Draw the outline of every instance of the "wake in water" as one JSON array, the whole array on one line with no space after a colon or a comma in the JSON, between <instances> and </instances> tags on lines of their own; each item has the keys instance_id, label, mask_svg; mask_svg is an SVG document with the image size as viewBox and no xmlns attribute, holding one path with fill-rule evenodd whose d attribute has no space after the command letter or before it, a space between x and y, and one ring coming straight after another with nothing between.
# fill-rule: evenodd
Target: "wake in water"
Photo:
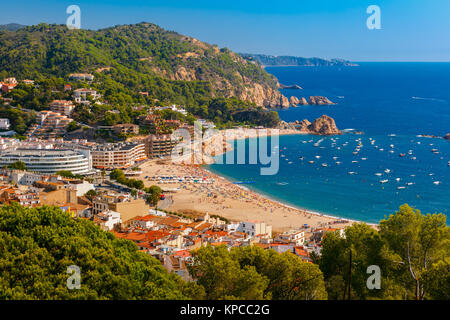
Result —
<instances>
[{"instance_id":1,"label":"wake in water","mask_svg":"<svg viewBox=\"0 0 450 320\"><path fill-rule=\"evenodd\" d=\"M415 100L420 100L433 101L447 103L447 101L442 99L434 98L430 98L418 97L412 96L414 97L410 97Z\"/></svg>"}]
</instances>

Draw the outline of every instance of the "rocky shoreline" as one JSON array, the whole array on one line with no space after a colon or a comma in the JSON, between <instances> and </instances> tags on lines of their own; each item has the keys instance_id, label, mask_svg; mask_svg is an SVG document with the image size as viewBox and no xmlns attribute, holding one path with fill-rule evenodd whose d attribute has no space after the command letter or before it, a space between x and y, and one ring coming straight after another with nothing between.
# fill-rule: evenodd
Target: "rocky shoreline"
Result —
<instances>
[{"instance_id":1,"label":"rocky shoreline","mask_svg":"<svg viewBox=\"0 0 450 320\"><path fill-rule=\"evenodd\" d=\"M305 97L298 98L294 96L291 96L289 100L290 105L294 107L301 105L332 105L337 104L330 100L326 97L322 96L310 96L308 101Z\"/></svg>"},{"instance_id":2,"label":"rocky shoreline","mask_svg":"<svg viewBox=\"0 0 450 320\"><path fill-rule=\"evenodd\" d=\"M301 121L295 121L290 123L283 121L280 122L279 128L286 130L294 130L304 134L323 135L340 135L343 133L337 127L334 119L326 115L322 115L322 116L316 119L311 123L309 120L305 119Z\"/></svg>"}]
</instances>

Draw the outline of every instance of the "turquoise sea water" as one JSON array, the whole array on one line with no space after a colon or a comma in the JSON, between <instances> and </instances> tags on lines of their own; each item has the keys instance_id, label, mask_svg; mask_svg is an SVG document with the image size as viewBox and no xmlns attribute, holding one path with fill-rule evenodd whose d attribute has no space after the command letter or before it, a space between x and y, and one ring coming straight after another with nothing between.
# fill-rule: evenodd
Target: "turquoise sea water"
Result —
<instances>
[{"instance_id":1,"label":"turquoise sea water","mask_svg":"<svg viewBox=\"0 0 450 320\"><path fill-rule=\"evenodd\" d=\"M336 216L376 223L386 215L393 213L403 202L419 208L423 213L443 212L447 214L450 207L450 140L418 137L419 133L442 136L450 131L450 63L361 63L359 67L332 68L326 67L288 67L266 68L284 84L298 84L305 90L282 90L286 96L308 97L312 95L322 95L339 104L331 106L302 106L279 111L280 118L287 121L308 119L312 121L323 114L333 117L339 129L354 129L365 132L362 136L348 133L341 136L327 137L293 135L280 137L280 168L275 176L260 176L260 165L236 164L210 165L209 169L234 181L255 181L248 188L288 204ZM352 154L359 145L359 154ZM323 138L319 145L314 144ZM437 154L431 151L437 148Z\"/></svg>"}]
</instances>

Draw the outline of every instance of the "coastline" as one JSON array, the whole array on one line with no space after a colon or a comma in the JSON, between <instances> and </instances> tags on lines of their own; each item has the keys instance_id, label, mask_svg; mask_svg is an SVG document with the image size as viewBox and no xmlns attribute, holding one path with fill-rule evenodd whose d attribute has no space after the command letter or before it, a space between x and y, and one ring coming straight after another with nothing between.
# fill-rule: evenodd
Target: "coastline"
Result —
<instances>
[{"instance_id":1,"label":"coastline","mask_svg":"<svg viewBox=\"0 0 450 320\"><path fill-rule=\"evenodd\" d=\"M270 201L274 202L282 206L295 210L306 211L310 214L322 217L326 217L331 219L347 221L351 223L351 224L356 223L364 223L374 227L378 227L379 223L375 223L358 220L342 217L309 209L302 207L286 203L281 200L273 198L269 195L250 188L244 187L237 185L239 187L245 189L249 192L254 193L261 197L263 197ZM202 165L202 168L206 171L210 172L212 174L222 178L222 179L226 180L231 183L233 183L229 178L225 177L218 173L210 169L205 167L207 165Z\"/></svg>"},{"instance_id":2,"label":"coastline","mask_svg":"<svg viewBox=\"0 0 450 320\"><path fill-rule=\"evenodd\" d=\"M232 181L209 170L203 166L197 165L184 165L169 163L162 163L157 160L147 162L143 167L142 179L146 186L157 185L164 190L177 190L173 192L168 192L166 195L172 198L173 202L165 209L185 214L203 215L207 213L211 215L218 215L233 221L259 221L272 225L274 232L282 232L303 227L306 223L311 228L337 227L342 228L360 221L342 218L292 206L271 198L265 195L232 183ZM162 184L156 181L150 181L144 177L155 175L174 175L179 176L192 175L199 176L214 180L212 184L187 184L176 182Z\"/></svg>"}]
</instances>

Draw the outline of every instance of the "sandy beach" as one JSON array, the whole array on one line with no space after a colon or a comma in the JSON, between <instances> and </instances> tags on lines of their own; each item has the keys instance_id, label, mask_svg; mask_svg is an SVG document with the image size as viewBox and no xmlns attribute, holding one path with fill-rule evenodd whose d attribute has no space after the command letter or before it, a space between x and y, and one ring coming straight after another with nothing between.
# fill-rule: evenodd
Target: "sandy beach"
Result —
<instances>
[{"instance_id":1,"label":"sandy beach","mask_svg":"<svg viewBox=\"0 0 450 320\"><path fill-rule=\"evenodd\" d=\"M152 160L141 165L142 173L138 178L144 181L146 186L157 185L164 190L175 190L177 191L164 193L173 199L173 204L167 210L183 213L184 210L193 210L203 213L216 214L233 221L260 221L272 225L274 231L279 232L302 227L305 223L312 227L343 227L352 223L352 221L341 219L287 206L232 183L224 178L212 173L200 166L178 164L174 164L170 161ZM162 176L194 177L200 181L209 181L210 183L181 182L177 181L161 183L144 177Z\"/></svg>"}]
</instances>

